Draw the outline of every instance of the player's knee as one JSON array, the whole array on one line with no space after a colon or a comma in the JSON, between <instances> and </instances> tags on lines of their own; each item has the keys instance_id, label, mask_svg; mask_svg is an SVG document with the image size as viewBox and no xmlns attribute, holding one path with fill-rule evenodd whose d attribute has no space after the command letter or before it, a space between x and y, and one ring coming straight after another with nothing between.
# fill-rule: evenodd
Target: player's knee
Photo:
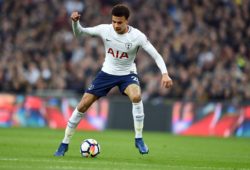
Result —
<instances>
[{"instance_id":1,"label":"player's knee","mask_svg":"<svg viewBox=\"0 0 250 170\"><path fill-rule=\"evenodd\" d=\"M131 97L131 101L134 103L139 103L141 100L141 96L139 95L134 95Z\"/></svg>"}]
</instances>

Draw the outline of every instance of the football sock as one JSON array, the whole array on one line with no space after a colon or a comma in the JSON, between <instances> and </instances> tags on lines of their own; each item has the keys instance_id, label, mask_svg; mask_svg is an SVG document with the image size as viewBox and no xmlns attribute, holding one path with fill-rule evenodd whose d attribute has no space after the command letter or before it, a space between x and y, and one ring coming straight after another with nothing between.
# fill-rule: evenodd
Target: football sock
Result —
<instances>
[{"instance_id":1,"label":"football sock","mask_svg":"<svg viewBox=\"0 0 250 170\"><path fill-rule=\"evenodd\" d=\"M67 124L67 126L65 130L65 135L63 141L62 139L62 143L67 143L67 145L70 141L70 140L74 133L77 126L81 120L84 115L84 113L79 112L77 109L77 107L73 112Z\"/></svg>"},{"instance_id":2,"label":"football sock","mask_svg":"<svg viewBox=\"0 0 250 170\"><path fill-rule=\"evenodd\" d=\"M141 100L139 103L132 103L133 107L132 105L132 111L134 123L135 134L135 138L142 138L142 134L144 122L144 113L143 104Z\"/></svg>"}]
</instances>

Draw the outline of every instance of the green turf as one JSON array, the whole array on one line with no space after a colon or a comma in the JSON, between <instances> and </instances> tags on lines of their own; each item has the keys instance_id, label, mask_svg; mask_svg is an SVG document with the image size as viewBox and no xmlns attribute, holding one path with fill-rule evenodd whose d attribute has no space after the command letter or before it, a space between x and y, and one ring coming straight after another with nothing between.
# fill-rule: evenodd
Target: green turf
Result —
<instances>
[{"instance_id":1,"label":"green turf","mask_svg":"<svg viewBox=\"0 0 250 170\"><path fill-rule=\"evenodd\" d=\"M210 170L250 170L250 139L244 138L209 138L187 137L175 136L164 133L144 132L144 138L150 149L149 155L140 155L134 146L134 133L131 131L112 131L108 130L103 132L90 132L78 131L73 138L68 153L63 157L54 157L53 154L64 134L63 130L59 130L26 128L0 128L0 170L22 170L26 169L43 170L78 170L82 169L87 170L110 170L114 169L125 170ZM79 145L84 138L94 138L101 144L101 154L96 158L81 158L79 151Z\"/></svg>"}]
</instances>

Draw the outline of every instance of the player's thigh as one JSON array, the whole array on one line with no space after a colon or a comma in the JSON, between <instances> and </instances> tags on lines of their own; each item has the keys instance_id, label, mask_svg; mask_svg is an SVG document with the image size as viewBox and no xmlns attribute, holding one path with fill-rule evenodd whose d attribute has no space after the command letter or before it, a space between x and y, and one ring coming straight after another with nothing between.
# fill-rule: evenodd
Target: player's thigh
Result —
<instances>
[{"instance_id":1,"label":"player's thigh","mask_svg":"<svg viewBox=\"0 0 250 170\"><path fill-rule=\"evenodd\" d=\"M139 85L135 84L131 84L127 86L124 92L130 99L131 101L135 103L140 102L141 98L141 89Z\"/></svg>"},{"instance_id":2,"label":"player's thigh","mask_svg":"<svg viewBox=\"0 0 250 170\"><path fill-rule=\"evenodd\" d=\"M77 108L80 112L84 112L97 100L98 100L99 97L89 93L84 93L83 97L82 98L77 107Z\"/></svg>"}]
</instances>

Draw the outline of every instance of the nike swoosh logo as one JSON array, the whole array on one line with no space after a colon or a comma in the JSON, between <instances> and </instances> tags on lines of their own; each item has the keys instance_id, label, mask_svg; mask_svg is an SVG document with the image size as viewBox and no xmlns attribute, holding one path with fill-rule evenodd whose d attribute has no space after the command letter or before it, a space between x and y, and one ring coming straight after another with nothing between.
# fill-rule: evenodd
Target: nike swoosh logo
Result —
<instances>
[{"instance_id":1,"label":"nike swoosh logo","mask_svg":"<svg viewBox=\"0 0 250 170\"><path fill-rule=\"evenodd\" d=\"M106 41L111 41L111 40L106 38Z\"/></svg>"}]
</instances>

